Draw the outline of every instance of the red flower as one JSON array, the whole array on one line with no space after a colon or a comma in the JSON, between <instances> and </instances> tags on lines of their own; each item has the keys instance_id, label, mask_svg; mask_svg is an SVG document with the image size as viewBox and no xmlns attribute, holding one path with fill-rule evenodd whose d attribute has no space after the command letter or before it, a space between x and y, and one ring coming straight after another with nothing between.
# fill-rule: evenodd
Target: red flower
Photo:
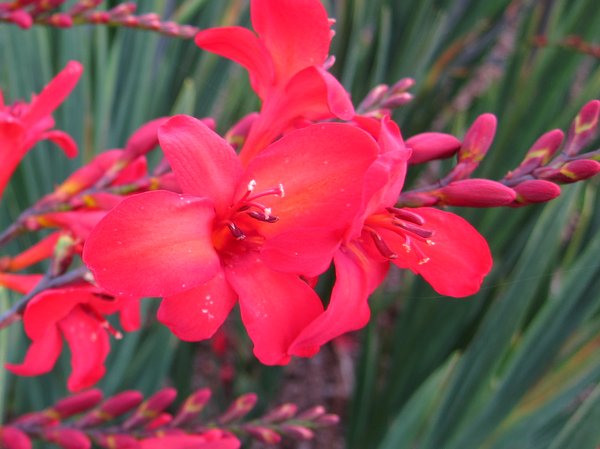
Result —
<instances>
[{"instance_id":1,"label":"red flower","mask_svg":"<svg viewBox=\"0 0 600 449\"><path fill-rule=\"evenodd\" d=\"M243 322L255 345L255 354L264 364L288 363L287 347L304 327L322 312L322 304L315 292L298 274L317 275L326 269L360 203L362 183L366 170L375 159L377 148L372 138L353 126L341 124L314 125L292 132L261 152L244 169L232 148L221 138L196 119L177 115L159 130L159 140L184 194L155 190L126 198L99 223L85 244L83 258L102 287L120 295L164 297L158 318L183 340L199 340L213 336L239 297Z\"/></svg>"},{"instance_id":2,"label":"red flower","mask_svg":"<svg viewBox=\"0 0 600 449\"><path fill-rule=\"evenodd\" d=\"M105 319L104 315L120 312L122 328L127 331L133 331L139 327L139 306L137 300L113 298L107 295L97 288L87 285L81 285L45 291L37 295L28 303L23 316L25 331L32 342L22 364L7 364L6 368L18 375L32 376L46 373L52 369L62 349L61 333L65 338L71 350L72 372L67 382L68 389L73 392L89 387L96 383L105 373L104 361L109 351L109 345L107 329L118 335Z\"/></svg>"},{"instance_id":3,"label":"red flower","mask_svg":"<svg viewBox=\"0 0 600 449\"><path fill-rule=\"evenodd\" d=\"M326 10L318 0L251 0L251 20L258 36L248 29L237 27L214 28L202 31L196 36L196 44L202 48L233 60L245 67L249 72L251 85L263 102L261 114L255 119L240 156L244 164L248 161L296 121L303 119L314 120L336 117L348 120L355 114L347 92L341 85L326 69L330 42L333 34L330 28L332 22L328 19Z\"/></svg>"},{"instance_id":4,"label":"red flower","mask_svg":"<svg viewBox=\"0 0 600 449\"><path fill-rule=\"evenodd\" d=\"M407 268L424 277L439 294L458 297L474 294L478 291L483 278L491 268L492 260L486 240L467 222L457 215L431 208L398 209L393 207L402 188L411 151L405 147L397 126L387 118L383 120L379 130L374 125L374 121L361 119L360 124L377 137L381 151L378 158L369 171L365 183L365 200L361 212L349 230L346 240L334 256L336 281L327 310L305 328L290 346L289 351L292 355L316 352L321 345L343 333L363 327L368 321L370 314L367 299L384 278L391 262L401 268Z\"/></svg>"},{"instance_id":5,"label":"red flower","mask_svg":"<svg viewBox=\"0 0 600 449\"><path fill-rule=\"evenodd\" d=\"M39 95L33 98L30 104L19 102L8 106L4 104L2 93L0 90L0 161L0 198L9 179L26 152L34 146L40 140L50 140L62 148L67 156L72 157L76 155L77 151L76 145L72 138L62 131L51 130L55 124L51 114L64 100L75 86L82 72L82 66L77 62L71 61L43 90Z\"/></svg>"}]
</instances>

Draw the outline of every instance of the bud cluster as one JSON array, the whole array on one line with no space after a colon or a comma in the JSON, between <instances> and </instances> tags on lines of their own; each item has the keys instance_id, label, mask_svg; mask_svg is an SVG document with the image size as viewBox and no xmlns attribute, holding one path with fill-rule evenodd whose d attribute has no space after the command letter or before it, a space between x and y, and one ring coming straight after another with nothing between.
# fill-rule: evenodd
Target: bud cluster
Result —
<instances>
[{"instance_id":1,"label":"bud cluster","mask_svg":"<svg viewBox=\"0 0 600 449\"><path fill-rule=\"evenodd\" d=\"M256 394L247 394L240 397L220 416L212 420L201 419L200 415L212 395L209 389L200 389L188 397L179 407L176 413L172 414L167 410L175 401L177 393L173 388L164 388L145 400L141 393L133 390L122 392L104 400L101 390L91 390L62 399L49 408L21 416L0 427L0 447L8 449L30 449L35 439L53 443L64 449L89 449L93 442L101 447L113 449L126 449L143 448L145 442L165 437L165 447L204 447L200 443L250 437L267 444L277 444L285 437L300 440L312 439L315 430L337 424L339 419L337 415L328 414L323 407L317 406L298 414L296 404L283 404L259 418L244 421L257 402Z\"/></svg>"},{"instance_id":2,"label":"bud cluster","mask_svg":"<svg viewBox=\"0 0 600 449\"><path fill-rule=\"evenodd\" d=\"M124 2L108 10L98 9L104 0L79 0L66 11L59 11L65 0L14 0L6 2L0 2L0 22L12 23L24 29L28 29L35 24L64 28L85 24L100 24L112 26L123 26L131 28L150 30L166 35L186 39L192 39L200 29L193 26L183 25L169 21L162 21L159 15L154 13L135 15L137 5L132 2Z\"/></svg>"},{"instance_id":3,"label":"bud cluster","mask_svg":"<svg viewBox=\"0 0 600 449\"><path fill-rule=\"evenodd\" d=\"M414 86L415 80L411 78L402 78L393 85L391 87L385 84L381 84L371 89L356 110L360 115L378 118L390 115L393 110L408 103L413 99L413 94L407 91Z\"/></svg>"},{"instance_id":4,"label":"bud cluster","mask_svg":"<svg viewBox=\"0 0 600 449\"><path fill-rule=\"evenodd\" d=\"M597 132L600 113L600 101L594 100L584 105L572 123L566 139L562 130L552 130L540 136L527 152L519 166L497 181L470 177L483 159L492 143L496 128L496 118L490 114L482 114L468 130L462 142L450 135L439 133L425 133L409 138L406 143L413 151L409 163L414 165L433 160L446 158L457 154L457 163L449 174L432 185L403 192L400 197L398 205L411 207L434 206L492 207L506 206L515 207L550 201L561 194L559 184L573 183L587 179L600 172L600 150L581 152L594 138Z\"/></svg>"}]
</instances>

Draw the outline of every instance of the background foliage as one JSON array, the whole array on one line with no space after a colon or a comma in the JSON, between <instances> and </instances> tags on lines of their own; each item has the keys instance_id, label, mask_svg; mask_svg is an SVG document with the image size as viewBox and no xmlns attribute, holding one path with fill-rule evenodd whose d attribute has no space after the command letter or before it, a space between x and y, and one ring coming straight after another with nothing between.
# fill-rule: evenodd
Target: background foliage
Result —
<instances>
[{"instance_id":1,"label":"background foliage","mask_svg":"<svg viewBox=\"0 0 600 449\"><path fill-rule=\"evenodd\" d=\"M224 400L248 390L259 393L265 405L289 394L290 382L341 412L343 437L332 435L311 447L332 447L342 437L346 448L491 449L595 449L600 443L600 350L600 199L597 178L578 186L564 187L560 198L545 206L510 209L461 211L489 240L496 262L479 295L463 300L440 298L425 284L408 273L393 272L385 286L372 297L373 319L361 333L327 348L316 359L295 361L285 369L261 367L250 355L250 346L233 319L227 329L235 346L216 357L208 344L185 344L178 341L148 313L145 329L113 344L107 377L100 384L107 395L131 387L150 393L167 383L177 386L183 396L196 386L210 384ZM358 103L371 87L407 76L416 78L415 99L395 114L405 137L427 130L443 130L460 136L479 113L493 112L500 118L497 139L477 174L496 180L518 165L526 150L542 132L557 127L565 130L583 103L600 95L600 64L597 58L559 44L573 33L598 45L600 14L596 0L420 0L332 0L324 2L337 22L332 51L337 60L333 70ZM35 27L27 32L4 24L0 25L0 85L8 101L28 97L43 86L70 59L80 60L86 68L82 81L56 115L58 127L67 131L81 144L80 160L68 160L44 144L28 155L14 177L0 207L1 228L83 162L104 149L123 147L129 134L148 119L176 113L215 117L222 132L259 103L250 91L245 72L233 64L199 50L193 43L136 30L86 26L63 30ZM138 12L151 12L202 28L248 22L248 2L239 0L138 1ZM0 374L0 412L14 414L44 407L64 395L68 356L51 375L29 379ZM345 379L351 397L328 391L322 382L297 377L298 370L322 363ZM27 343L18 325L0 333L0 356L11 361L21 360ZM449 168L436 163L423 172L409 173L409 184ZM546 36L549 45L536 46L536 36ZM10 299L0 298L3 309Z\"/></svg>"}]
</instances>

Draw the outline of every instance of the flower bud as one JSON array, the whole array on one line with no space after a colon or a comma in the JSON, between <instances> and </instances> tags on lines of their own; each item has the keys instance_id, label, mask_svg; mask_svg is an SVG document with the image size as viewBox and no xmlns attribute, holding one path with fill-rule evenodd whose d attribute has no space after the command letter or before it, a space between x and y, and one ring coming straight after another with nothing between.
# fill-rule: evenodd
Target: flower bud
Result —
<instances>
[{"instance_id":1,"label":"flower bud","mask_svg":"<svg viewBox=\"0 0 600 449\"><path fill-rule=\"evenodd\" d=\"M217 421L222 424L230 422L236 420L245 416L253 409L256 403L258 398L256 394L252 393L248 393L237 398L234 402L223 414Z\"/></svg>"},{"instance_id":2,"label":"flower bud","mask_svg":"<svg viewBox=\"0 0 600 449\"><path fill-rule=\"evenodd\" d=\"M292 438L302 440L311 440L314 436L314 432L308 428L303 426L291 424L282 424L281 427L281 431L286 435Z\"/></svg>"},{"instance_id":3,"label":"flower bud","mask_svg":"<svg viewBox=\"0 0 600 449\"><path fill-rule=\"evenodd\" d=\"M69 28L73 26L73 20L71 16L67 14L63 13L55 13L50 16L47 20L50 25L60 28Z\"/></svg>"},{"instance_id":4,"label":"flower bud","mask_svg":"<svg viewBox=\"0 0 600 449\"><path fill-rule=\"evenodd\" d=\"M396 205L398 207L425 207L432 206L436 205L439 201L439 197L431 192L411 192L409 191L401 193L401 194Z\"/></svg>"},{"instance_id":5,"label":"flower bud","mask_svg":"<svg viewBox=\"0 0 600 449\"><path fill-rule=\"evenodd\" d=\"M389 89L388 85L384 84L380 84L371 89L359 106L359 110L363 111L367 111L380 103L384 98L387 94Z\"/></svg>"},{"instance_id":6,"label":"flower bud","mask_svg":"<svg viewBox=\"0 0 600 449\"><path fill-rule=\"evenodd\" d=\"M261 420L263 422L272 422L283 421L288 420L295 416L297 412L297 405L292 403L286 403L272 410L264 416Z\"/></svg>"},{"instance_id":7,"label":"flower bud","mask_svg":"<svg viewBox=\"0 0 600 449\"><path fill-rule=\"evenodd\" d=\"M42 437L47 441L54 443L64 449L91 449L91 442L87 436L82 432L78 430L59 427L50 427L42 430Z\"/></svg>"},{"instance_id":8,"label":"flower bud","mask_svg":"<svg viewBox=\"0 0 600 449\"><path fill-rule=\"evenodd\" d=\"M324 427L336 425L339 423L340 419L341 418L337 415L333 414L324 414L315 420L315 424L317 424Z\"/></svg>"},{"instance_id":9,"label":"flower bud","mask_svg":"<svg viewBox=\"0 0 600 449\"><path fill-rule=\"evenodd\" d=\"M102 399L103 395L100 389L92 389L60 400L51 407L51 410L57 413L61 420L88 410L98 404Z\"/></svg>"},{"instance_id":10,"label":"flower bud","mask_svg":"<svg viewBox=\"0 0 600 449\"><path fill-rule=\"evenodd\" d=\"M487 113L479 116L471 126L464 137L462 145L457 154L458 162L457 166L453 169L449 176L450 180L456 180L468 178L472 172L476 169L491 145L495 134L497 122L496 117L492 114Z\"/></svg>"},{"instance_id":11,"label":"flower bud","mask_svg":"<svg viewBox=\"0 0 600 449\"><path fill-rule=\"evenodd\" d=\"M166 413L161 413L145 425L144 428L146 430L153 430L158 429L172 422L173 418L172 414Z\"/></svg>"},{"instance_id":12,"label":"flower bud","mask_svg":"<svg viewBox=\"0 0 600 449\"><path fill-rule=\"evenodd\" d=\"M516 197L516 194L514 190L498 182L485 179L464 179L466 180L455 181L436 191L441 203L446 205L468 207L496 207L511 204Z\"/></svg>"},{"instance_id":13,"label":"flower bud","mask_svg":"<svg viewBox=\"0 0 600 449\"><path fill-rule=\"evenodd\" d=\"M147 154L147 153L158 145L158 137L157 132L159 127L169 119L167 116L149 121L140 127L131 135L126 144L124 152L121 158L130 161L135 159L139 156Z\"/></svg>"},{"instance_id":14,"label":"flower bud","mask_svg":"<svg viewBox=\"0 0 600 449\"><path fill-rule=\"evenodd\" d=\"M95 442L99 445L107 449L140 449L141 445L137 439L129 435L123 434L112 434L108 435L100 433L95 437Z\"/></svg>"},{"instance_id":15,"label":"flower bud","mask_svg":"<svg viewBox=\"0 0 600 449\"><path fill-rule=\"evenodd\" d=\"M96 426L120 416L128 412L139 405L143 400L143 395L137 391L124 391L108 399L97 409L91 412L78 421L78 425L81 427L86 427Z\"/></svg>"},{"instance_id":16,"label":"flower bud","mask_svg":"<svg viewBox=\"0 0 600 449\"><path fill-rule=\"evenodd\" d=\"M247 433L257 440L266 444L278 444L281 440L281 436L274 430L270 428L261 426L249 425L245 425L244 429Z\"/></svg>"},{"instance_id":17,"label":"flower bud","mask_svg":"<svg viewBox=\"0 0 600 449\"><path fill-rule=\"evenodd\" d=\"M414 135L406 141L406 146L413 150L412 154L408 162L412 165L418 164L434 160L447 158L455 154L461 147L461 142L455 137L449 134L433 132L429 132Z\"/></svg>"},{"instance_id":18,"label":"flower bud","mask_svg":"<svg viewBox=\"0 0 600 449\"><path fill-rule=\"evenodd\" d=\"M564 134L559 128L546 133L539 137L526 154L525 157L517 169L516 169L505 178L510 179L529 174L535 169L548 163L554 155L560 146L564 138Z\"/></svg>"},{"instance_id":19,"label":"flower bud","mask_svg":"<svg viewBox=\"0 0 600 449\"><path fill-rule=\"evenodd\" d=\"M32 449L32 444L28 436L18 428L9 426L0 426L0 447L8 449Z\"/></svg>"},{"instance_id":20,"label":"flower bud","mask_svg":"<svg viewBox=\"0 0 600 449\"><path fill-rule=\"evenodd\" d=\"M131 417L127 419L123 425L123 429L131 429L156 417L173 402L177 394L176 390L173 388L164 388L153 395L139 406L135 413Z\"/></svg>"},{"instance_id":21,"label":"flower bud","mask_svg":"<svg viewBox=\"0 0 600 449\"><path fill-rule=\"evenodd\" d=\"M592 100L582 107L582 108L574 120L570 127L564 151L565 154L572 156L579 153L579 152L587 143L591 141L597 128L600 114L600 100Z\"/></svg>"},{"instance_id":22,"label":"flower bud","mask_svg":"<svg viewBox=\"0 0 600 449\"><path fill-rule=\"evenodd\" d=\"M561 190L559 186L551 182L543 180L528 180L519 184L513 188L517 195L514 206L517 206L545 202L549 201L559 196L561 192Z\"/></svg>"},{"instance_id":23,"label":"flower bud","mask_svg":"<svg viewBox=\"0 0 600 449\"><path fill-rule=\"evenodd\" d=\"M33 19L30 14L25 11L19 8L18 10L10 12L8 15L8 21L13 23L23 29L27 29L31 27L33 23Z\"/></svg>"},{"instance_id":24,"label":"flower bud","mask_svg":"<svg viewBox=\"0 0 600 449\"><path fill-rule=\"evenodd\" d=\"M173 422L173 426L180 426L194 418L201 412L210 399L211 395L211 391L207 388L198 390L188 397L181 407Z\"/></svg>"},{"instance_id":25,"label":"flower bud","mask_svg":"<svg viewBox=\"0 0 600 449\"><path fill-rule=\"evenodd\" d=\"M326 413L326 409L322 406L318 405L311 408L301 413L297 416L297 419L305 421L311 421L325 414Z\"/></svg>"},{"instance_id":26,"label":"flower bud","mask_svg":"<svg viewBox=\"0 0 600 449\"><path fill-rule=\"evenodd\" d=\"M549 167L544 167L534 172L538 178L560 183L571 183L583 180L593 176L600 172L600 163L594 160L582 159L580 160L576 160L566 163L558 169Z\"/></svg>"}]
</instances>

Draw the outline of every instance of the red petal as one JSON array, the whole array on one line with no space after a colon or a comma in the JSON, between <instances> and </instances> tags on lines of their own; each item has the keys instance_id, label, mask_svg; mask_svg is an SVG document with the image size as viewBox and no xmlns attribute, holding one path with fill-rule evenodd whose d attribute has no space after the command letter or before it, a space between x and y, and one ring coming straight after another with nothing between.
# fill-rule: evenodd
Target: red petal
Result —
<instances>
[{"instance_id":1,"label":"red petal","mask_svg":"<svg viewBox=\"0 0 600 449\"><path fill-rule=\"evenodd\" d=\"M231 146L223 139L199 120L189 116L181 115L172 118L164 125L159 128L159 139L163 150L174 172L183 192L212 199L218 213L223 211L231 205L232 197L239 178L242 172L242 168L237 156Z\"/></svg>"},{"instance_id":2,"label":"red petal","mask_svg":"<svg viewBox=\"0 0 600 449\"><path fill-rule=\"evenodd\" d=\"M147 153L158 145L158 137L157 132L159 127L165 123L168 119L167 116L149 121L136 130L127 141L124 153L125 158L131 160Z\"/></svg>"},{"instance_id":3,"label":"red petal","mask_svg":"<svg viewBox=\"0 0 600 449\"><path fill-rule=\"evenodd\" d=\"M337 79L324 70L316 67L309 67L295 75L285 87L284 91L278 91L267 99L259 116L253 125L240 156L245 164L256 154L261 151L299 119L318 120L337 117L347 121L354 116L354 110L349 95Z\"/></svg>"},{"instance_id":4,"label":"red petal","mask_svg":"<svg viewBox=\"0 0 600 449\"><path fill-rule=\"evenodd\" d=\"M84 247L83 256L84 261L92 271L98 283L107 290L118 295L142 296L166 296L175 294L205 282L216 274L220 265L218 257L212 245L211 236L214 211L211 201L164 191L152 191L126 198L101 221L90 235Z\"/></svg>"},{"instance_id":5,"label":"red petal","mask_svg":"<svg viewBox=\"0 0 600 449\"><path fill-rule=\"evenodd\" d=\"M209 281L200 286L176 295L164 298L158 311L158 319L172 331L177 336L184 341L198 341L212 337L231 311L237 300L237 296L226 281L222 271Z\"/></svg>"},{"instance_id":6,"label":"red petal","mask_svg":"<svg viewBox=\"0 0 600 449\"><path fill-rule=\"evenodd\" d=\"M237 260L234 266L225 268L227 279L239 296L242 319L248 333L254 344L254 353L261 362L268 365L285 364L289 362L288 348L300 332L319 315L323 312L323 306L318 296L304 281L294 275L275 272L264 265L261 260L250 255L244 259Z\"/></svg>"},{"instance_id":7,"label":"red petal","mask_svg":"<svg viewBox=\"0 0 600 449\"><path fill-rule=\"evenodd\" d=\"M156 437L147 438L140 441L140 445L141 449L162 449L166 448L173 449L237 449L241 446L239 440L232 436L223 436L223 438L218 440L207 440L203 435L175 434Z\"/></svg>"},{"instance_id":8,"label":"red petal","mask_svg":"<svg viewBox=\"0 0 600 449\"><path fill-rule=\"evenodd\" d=\"M26 152L26 148L24 145L24 134L22 126L15 122L0 122L0 156L2 163L0 166L0 200L3 192L11 176Z\"/></svg>"},{"instance_id":9,"label":"red petal","mask_svg":"<svg viewBox=\"0 0 600 449\"><path fill-rule=\"evenodd\" d=\"M0 272L0 285L7 288L18 292L24 294L28 292L35 287L35 285L44 277L41 275L24 275L18 274L4 273Z\"/></svg>"},{"instance_id":10,"label":"red petal","mask_svg":"<svg viewBox=\"0 0 600 449\"><path fill-rule=\"evenodd\" d=\"M26 376L34 376L43 374L49 372L53 367L62 349L62 341L57 328L53 326L49 328L45 334L40 338L32 342L26 354L25 359L22 364L6 364L5 367L14 374Z\"/></svg>"},{"instance_id":11,"label":"red petal","mask_svg":"<svg viewBox=\"0 0 600 449\"><path fill-rule=\"evenodd\" d=\"M253 26L271 55L275 68L278 82L289 79L293 74L309 66L315 65L319 66L323 64L328 55L331 37L330 24L327 13L320 1L316 0L253 0L251 4L251 17Z\"/></svg>"},{"instance_id":12,"label":"red petal","mask_svg":"<svg viewBox=\"0 0 600 449\"><path fill-rule=\"evenodd\" d=\"M434 231L430 239L435 243L432 247L424 243L418 246L430 260L420 264L421 259L414 249L407 253L402 246L404 240L396 234L386 231L382 231L381 235L393 251L400 256L392 261L401 268L409 268L414 272L423 276L428 283L441 295L460 297L471 295L478 291L485 275L489 272L492 266L492 260L487 241L466 220L454 214L431 208L415 208L410 210L421 216L426 221L422 228Z\"/></svg>"},{"instance_id":13,"label":"red petal","mask_svg":"<svg viewBox=\"0 0 600 449\"><path fill-rule=\"evenodd\" d=\"M256 192L283 184L285 194L282 198L273 195L261 198L261 202L272 209L272 214L281 218L278 222L264 225L261 230L267 237L298 229L298 238L311 242L311 236L299 231L303 228L310 227L332 231L345 229L349 220L355 215L357 206L361 204L362 186L365 173L376 157L378 150L376 143L367 133L351 125L327 123L309 126L288 134L253 159L249 164L238 191L238 196L242 196L245 191L245 185L252 179L256 180ZM335 217L334 221L327 217Z\"/></svg>"},{"instance_id":14,"label":"red petal","mask_svg":"<svg viewBox=\"0 0 600 449\"><path fill-rule=\"evenodd\" d=\"M248 70L252 87L261 99L264 99L271 87L274 80L274 69L270 54L262 43L251 30L239 27L223 27L207 29L198 33L195 38L195 43L201 48L232 60L243 66Z\"/></svg>"},{"instance_id":15,"label":"red petal","mask_svg":"<svg viewBox=\"0 0 600 449\"><path fill-rule=\"evenodd\" d=\"M354 252L343 247L335 255L334 260L336 271L336 281L332 293L330 302L325 312L318 317L305 328L292 343L289 352L294 355L302 355L306 353L314 353L320 346L337 337L347 332L359 329L366 325L370 316L368 297L376 286L383 280L390 264L368 260L361 251Z\"/></svg>"},{"instance_id":16,"label":"red petal","mask_svg":"<svg viewBox=\"0 0 600 449\"><path fill-rule=\"evenodd\" d=\"M36 340L41 338L46 333L48 328L56 325L56 323L64 318L79 304L86 303L95 299L94 293L97 289L90 286L86 287L80 286L78 287L64 288L53 290L47 290L35 296L25 310L23 318L26 333L31 339Z\"/></svg>"},{"instance_id":17,"label":"red petal","mask_svg":"<svg viewBox=\"0 0 600 449\"><path fill-rule=\"evenodd\" d=\"M77 156L78 152L77 145L75 141L71 136L64 132L59 130L53 130L43 134L39 140L48 139L62 149L66 156L71 157L71 158Z\"/></svg>"},{"instance_id":18,"label":"red petal","mask_svg":"<svg viewBox=\"0 0 600 449\"><path fill-rule=\"evenodd\" d=\"M61 72L48 83L37 97L32 101L30 109L23 117L23 122L25 127L30 127L40 120L51 114L65 99L70 93L77 83L81 75L83 68L81 64L75 61L70 61Z\"/></svg>"},{"instance_id":19,"label":"red petal","mask_svg":"<svg viewBox=\"0 0 600 449\"><path fill-rule=\"evenodd\" d=\"M87 388L95 384L105 374L104 362L110 350L108 336L98 320L85 313L81 308L76 308L58 324L71 350L71 359L72 371L67 383L69 391L74 392Z\"/></svg>"}]
</instances>

